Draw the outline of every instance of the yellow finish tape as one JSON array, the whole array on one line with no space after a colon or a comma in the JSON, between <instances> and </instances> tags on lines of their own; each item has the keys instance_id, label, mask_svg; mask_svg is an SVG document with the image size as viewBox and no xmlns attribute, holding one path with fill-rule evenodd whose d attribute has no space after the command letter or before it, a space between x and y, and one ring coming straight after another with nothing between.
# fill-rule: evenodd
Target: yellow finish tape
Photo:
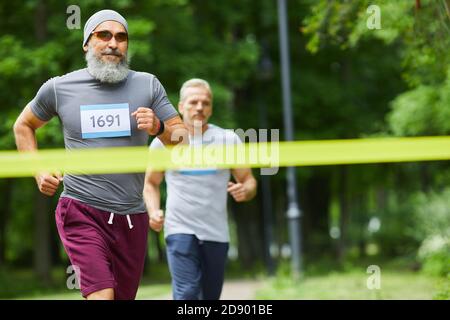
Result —
<instances>
[{"instance_id":1,"label":"yellow finish tape","mask_svg":"<svg viewBox=\"0 0 450 320\"><path fill-rule=\"evenodd\" d=\"M150 167L155 170L161 171L180 168L212 168L261 167L309 166L351 164L394 162L407 162L445 160L450 160L450 136L440 136L436 137L390 138L280 142L264 143L252 143L230 146L207 146L199 147L177 146L169 148L150 150L145 147L95 148L70 150L58 149L41 150L33 153L12 151L0 151L0 178L33 176L38 172L53 172L58 171L67 173L80 174L121 173L143 172Z\"/></svg>"}]
</instances>

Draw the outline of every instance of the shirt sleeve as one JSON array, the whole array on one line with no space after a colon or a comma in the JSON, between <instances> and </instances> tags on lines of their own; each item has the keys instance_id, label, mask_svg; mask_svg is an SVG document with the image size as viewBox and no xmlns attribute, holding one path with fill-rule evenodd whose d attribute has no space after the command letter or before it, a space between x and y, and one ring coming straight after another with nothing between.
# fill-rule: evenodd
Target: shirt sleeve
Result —
<instances>
[{"instance_id":1,"label":"shirt sleeve","mask_svg":"<svg viewBox=\"0 0 450 320\"><path fill-rule=\"evenodd\" d=\"M34 115L43 121L49 121L53 117L57 115L56 106L56 91L55 87L54 78L47 81L41 86L36 95L30 103L30 107Z\"/></svg>"},{"instance_id":2,"label":"shirt sleeve","mask_svg":"<svg viewBox=\"0 0 450 320\"><path fill-rule=\"evenodd\" d=\"M152 98L153 96L151 107L160 121L165 121L170 119L178 115L176 110L171 103L168 98L166 92L164 88L160 82L156 77L153 77L152 82Z\"/></svg>"},{"instance_id":3,"label":"shirt sleeve","mask_svg":"<svg viewBox=\"0 0 450 320\"><path fill-rule=\"evenodd\" d=\"M226 129L226 144L228 145L237 144L241 144L243 143L241 139L238 134L237 134L231 129Z\"/></svg>"},{"instance_id":4,"label":"shirt sleeve","mask_svg":"<svg viewBox=\"0 0 450 320\"><path fill-rule=\"evenodd\" d=\"M164 148L164 145L159 138L155 137L152 141L149 147L151 149L155 149Z\"/></svg>"}]
</instances>

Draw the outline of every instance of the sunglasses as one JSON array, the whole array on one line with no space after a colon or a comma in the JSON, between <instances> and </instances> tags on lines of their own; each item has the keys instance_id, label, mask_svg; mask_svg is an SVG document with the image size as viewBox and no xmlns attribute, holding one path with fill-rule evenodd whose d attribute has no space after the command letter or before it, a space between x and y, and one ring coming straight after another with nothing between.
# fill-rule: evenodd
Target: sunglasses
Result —
<instances>
[{"instance_id":1,"label":"sunglasses","mask_svg":"<svg viewBox=\"0 0 450 320\"><path fill-rule=\"evenodd\" d=\"M113 36L113 34L109 31L99 31L91 33L93 34L99 39L106 42L111 40ZM128 40L128 34L124 32L121 32L114 34L114 37L117 42L123 42Z\"/></svg>"}]
</instances>

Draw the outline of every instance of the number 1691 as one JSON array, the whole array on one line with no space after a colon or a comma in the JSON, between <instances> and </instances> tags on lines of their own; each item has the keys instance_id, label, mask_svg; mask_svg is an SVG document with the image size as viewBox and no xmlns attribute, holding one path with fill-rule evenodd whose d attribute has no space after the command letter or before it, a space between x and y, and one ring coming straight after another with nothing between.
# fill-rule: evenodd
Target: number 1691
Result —
<instances>
[{"instance_id":1,"label":"number 1691","mask_svg":"<svg viewBox=\"0 0 450 320\"><path fill-rule=\"evenodd\" d=\"M118 114L114 116L112 115L108 115L104 116L102 115L96 118L95 116L91 116L90 119L91 121L92 119L92 125L94 129L96 126L101 127L105 127L106 124L109 127L113 126L117 119L117 126L120 126L120 118L119 114Z\"/></svg>"}]
</instances>

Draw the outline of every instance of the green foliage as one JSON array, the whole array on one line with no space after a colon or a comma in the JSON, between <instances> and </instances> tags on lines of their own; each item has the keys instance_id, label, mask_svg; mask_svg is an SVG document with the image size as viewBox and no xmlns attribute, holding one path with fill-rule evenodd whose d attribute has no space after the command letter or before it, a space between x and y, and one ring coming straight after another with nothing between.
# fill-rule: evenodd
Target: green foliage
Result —
<instances>
[{"instance_id":1,"label":"green foliage","mask_svg":"<svg viewBox=\"0 0 450 320\"><path fill-rule=\"evenodd\" d=\"M357 19L353 20L354 26L348 37L348 44L351 48L357 46L359 42L367 39L374 38L380 39L382 41L387 45L393 44L397 41L402 41L402 31L407 30L411 30L414 24L413 3L408 0L392 1L386 0L382 0L375 3L371 1L359 1L360 5ZM380 8L381 28L368 31L367 23L373 13L366 11L370 4L375 4Z\"/></svg>"},{"instance_id":2,"label":"green foliage","mask_svg":"<svg viewBox=\"0 0 450 320\"><path fill-rule=\"evenodd\" d=\"M402 197L400 198L393 193L389 201L390 202L384 212L380 212L379 216L381 221L381 226L379 231L374 235L374 239L378 245L381 254L385 256L397 256L414 254L421 242L414 237L413 231L416 226L415 219L411 215L411 210L413 210L413 205Z\"/></svg>"},{"instance_id":3,"label":"green foliage","mask_svg":"<svg viewBox=\"0 0 450 320\"><path fill-rule=\"evenodd\" d=\"M32 262L33 232L31 232L34 223L33 208L33 204L35 189L34 179L29 178L27 179L16 179L13 185L7 186L12 189L10 202L14 204L14 215L11 215L6 234L7 243L6 252L6 259L15 262L15 264L24 266L28 265Z\"/></svg>"},{"instance_id":4,"label":"green foliage","mask_svg":"<svg viewBox=\"0 0 450 320\"><path fill-rule=\"evenodd\" d=\"M423 261L423 265L422 269L424 273L429 274L435 276L445 276L450 273L450 247L448 243L444 243L443 239L440 239L436 237L431 238L433 239L426 239L422 245L419 251L420 255L420 259ZM432 249L429 247L434 245L439 244L440 248L439 249L435 248ZM430 245L430 242L434 244ZM427 250L432 250L431 252Z\"/></svg>"},{"instance_id":5,"label":"green foliage","mask_svg":"<svg viewBox=\"0 0 450 320\"><path fill-rule=\"evenodd\" d=\"M450 99L450 67L448 68L446 81L441 85L428 86L424 85L419 86L396 97L392 104L392 111L388 117L388 122L393 133L398 136L413 135L444 135L450 133Z\"/></svg>"},{"instance_id":6,"label":"green foliage","mask_svg":"<svg viewBox=\"0 0 450 320\"><path fill-rule=\"evenodd\" d=\"M393 111L389 115L388 120L391 128L394 134L399 136L412 135L437 135L440 131L434 119L438 119L436 116L439 111L438 105L439 95L435 87L421 86L400 95L392 102Z\"/></svg>"},{"instance_id":7,"label":"green foliage","mask_svg":"<svg viewBox=\"0 0 450 320\"><path fill-rule=\"evenodd\" d=\"M242 107L236 104L235 91L245 86L256 68L259 57L259 44L251 28L246 27L245 20L252 14L254 5L252 1L240 1L238 14L234 3L206 4L202 1L175 0L169 1L134 1L82 0L77 3L81 10L81 28L91 14L107 7L117 10L125 16L129 24L130 36L129 52L132 69L153 73L161 80L173 104L177 106L179 89L183 82L192 77L202 77L210 82L214 92L214 114L211 122L227 128L238 127L234 109ZM15 148L12 127L23 107L32 99L43 82L52 77L61 75L86 66L82 49L82 29L69 30L66 26L66 8L73 3L69 1L43 1L31 0L24 3L3 1L0 5L0 26L2 30L0 37L0 100L4 120L0 125L0 150L10 150ZM0 184L1 191L11 190L11 196L5 204L14 214L7 213L5 235L5 265L32 265L34 244L33 231L33 204L36 191L34 179L15 179L11 185ZM62 128L58 118L54 118L48 124L36 131L39 148L63 148ZM248 108L249 100L241 105Z\"/></svg>"},{"instance_id":8,"label":"green foliage","mask_svg":"<svg viewBox=\"0 0 450 320\"><path fill-rule=\"evenodd\" d=\"M433 299L440 300L450 300L450 275L447 275L447 277L441 280L438 285L438 290L436 294L434 295Z\"/></svg>"},{"instance_id":9,"label":"green foliage","mask_svg":"<svg viewBox=\"0 0 450 320\"><path fill-rule=\"evenodd\" d=\"M382 0L375 4L380 8L381 18L381 29L368 30L367 21L371 16L366 10L372 2L362 0L360 1L318 1L311 9L312 14L304 20L305 25L304 32L310 37L307 48L314 53L334 45L344 50L349 48L360 49L369 41L378 39L399 53L399 62L403 66L402 77L412 88L396 97L392 102L392 111L388 119L389 126L395 135L437 135L450 133L450 113L448 77L448 71L450 64L448 49L450 42L449 34L450 30L450 24L447 10L442 1L422 1L422 8L415 11L413 2L406 0L396 1Z\"/></svg>"},{"instance_id":10,"label":"green foliage","mask_svg":"<svg viewBox=\"0 0 450 320\"><path fill-rule=\"evenodd\" d=\"M265 282L265 286L258 291L256 297L258 299L291 299L350 300L385 300L389 299L402 300L425 299L440 298L435 287L436 279L431 277L410 272L401 272L391 270L381 267L381 288L378 290L369 290L367 287L367 278L371 275L366 273L365 268L356 269L350 272L337 272L329 271L328 274L318 276L306 277L298 282L293 282L291 277L276 276L278 277Z\"/></svg>"},{"instance_id":11,"label":"green foliage","mask_svg":"<svg viewBox=\"0 0 450 320\"><path fill-rule=\"evenodd\" d=\"M416 216L418 225L420 225L419 236L423 236L438 235L442 238L446 238L450 237L450 188L447 188L441 191L433 191L427 194L421 193L417 195Z\"/></svg>"},{"instance_id":12,"label":"green foliage","mask_svg":"<svg viewBox=\"0 0 450 320\"><path fill-rule=\"evenodd\" d=\"M381 30L368 30L367 25L369 0L347 1L312 0L308 1L288 1L293 113L296 139L328 139L395 135L399 136L444 135L450 133L450 54L449 20L443 1L423 0L421 9L415 10L413 0L379 0L376 4L381 8ZM210 82L214 93L214 112L211 122L227 128L260 128L262 105L267 107L267 128L279 128L283 139L284 130L281 93L276 0L231 0L227 1L173 0L133 1L79 0L83 24L94 11L108 7L120 11L129 21L131 69L154 73L162 82L172 103L177 106L180 84L192 77L204 78ZM319 174L326 177L316 189L325 192L330 188L333 210L332 222L338 227L341 217L339 210L342 192L347 200L350 214L346 233L349 256L360 260L368 245L377 245L379 258L414 256L421 245L423 254L418 257L425 269L440 275L447 256L441 251L430 251L427 246L443 234L436 228L428 230L428 222L444 226L439 213L450 206L448 193L423 194L416 192L425 187L437 190L449 182L448 166L428 165L429 183L422 183L422 166L404 164L400 165L349 166L344 192L340 178L327 179L341 169L302 168L297 171L300 188L308 189L307 182L316 179ZM82 31L66 29L66 8L73 2L56 0L43 1L29 0L24 2L4 1L0 3L0 87L0 102L4 120L0 125L0 150L15 149L12 127L19 113L32 98L45 80L84 67L85 63L81 47ZM1 192L12 191L8 206L12 209L7 221L6 238L6 266L31 265L33 246L33 199L36 189L33 179L15 179L11 185L0 184ZM280 174L271 178L278 246L289 239L285 221L285 177L282 169ZM40 148L62 147L63 140L60 122L56 118L37 132ZM313 202L305 220L309 219L304 236L313 244L330 241L326 232L327 224L319 230L317 210ZM367 234L367 224L371 217L381 218L381 229L373 234ZM264 78L261 73L259 62L262 55L266 55L273 67ZM387 203L378 205L371 194L382 190L386 195ZM325 281L344 281L338 276L332 276ZM240 274L239 267L233 266L232 274ZM286 265L279 273L287 273L290 267ZM342 285L350 291L360 287ZM4 274L0 282L10 283ZM300 195L301 206L305 202L302 191ZM38 9L43 3L45 15ZM325 253L334 259L331 249ZM356 277L344 278L355 282ZM344 270L349 261L343 261Z\"/></svg>"},{"instance_id":13,"label":"green foliage","mask_svg":"<svg viewBox=\"0 0 450 320\"><path fill-rule=\"evenodd\" d=\"M385 118L374 135L392 134L398 136L448 135L450 131L449 69L450 63L448 51L449 44L449 11L445 1L424 0L420 9L415 8L413 1L404 0L396 1L382 0L375 3L363 0L357 1L328 1L324 0L311 2L310 12L303 22L302 32L308 36L307 50L318 57L324 53L330 53L334 47L352 57L352 66L357 65L357 59L362 56L367 59L373 55L374 59L369 61L369 71L377 67L377 72L386 72L388 64L383 64L387 56L393 57L401 69L397 74L401 78L393 78L388 72L383 75L384 83L379 83L377 93L388 99L376 102L386 103L391 108L382 110ZM402 181L388 184L388 180L374 180L368 185L379 186L386 191L388 202L370 213L380 218L382 222L380 230L374 234L372 240L380 247L380 253L389 256L412 255L421 247L419 258L423 263L424 270L436 275L445 275L449 264L447 238L439 229L424 230L431 222L446 229L450 220L446 211L450 205L444 198L450 198L446 191L441 193L424 193L416 191L427 184L423 182L425 176L433 176L427 187L432 187L434 183L445 185L447 171L429 166L426 173L424 167L404 166L395 168L395 180ZM367 24L371 14L367 9L372 3L380 7L381 19L381 29L370 30ZM353 110L349 106L357 100L358 94L367 97L367 93L355 86L350 103L340 104L348 115ZM358 236L354 231L364 220L360 220L349 227L350 238L364 240L364 233ZM329 91L326 100L333 101L339 91L327 84ZM348 67L344 71L344 81L353 82ZM405 84L395 86L393 91L387 91L386 84L394 82ZM357 78L360 82L365 67L357 66L359 73ZM440 249L435 251L429 249L439 242L441 245ZM365 119L356 121L362 123L370 118L366 114ZM375 55L379 47L384 54ZM353 185L361 187L364 183L359 182ZM387 172L382 175L387 178L391 176ZM368 129L359 131L368 133Z\"/></svg>"},{"instance_id":14,"label":"green foliage","mask_svg":"<svg viewBox=\"0 0 450 320\"><path fill-rule=\"evenodd\" d=\"M423 271L428 274L439 276L446 276L450 275L450 187L440 192L433 192L427 195L423 194L419 195L416 208L417 222L417 227L416 231L418 239L424 239L418 251L418 257L423 263Z\"/></svg>"}]
</instances>

